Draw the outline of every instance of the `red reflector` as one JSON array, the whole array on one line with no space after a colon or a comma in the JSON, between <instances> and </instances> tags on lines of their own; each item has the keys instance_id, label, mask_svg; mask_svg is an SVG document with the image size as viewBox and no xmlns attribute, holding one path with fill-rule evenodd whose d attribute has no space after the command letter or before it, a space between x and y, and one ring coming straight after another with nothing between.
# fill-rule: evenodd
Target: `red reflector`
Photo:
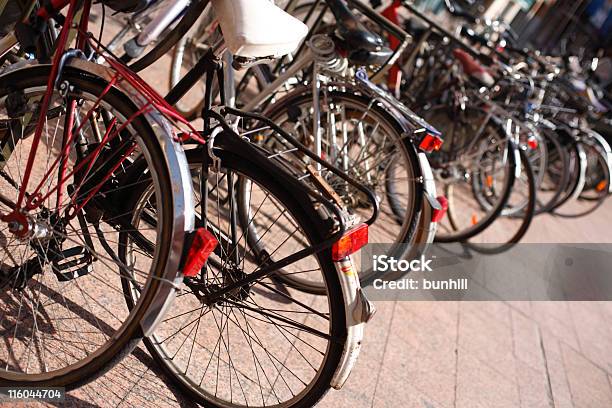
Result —
<instances>
[{"instance_id":1,"label":"red reflector","mask_svg":"<svg viewBox=\"0 0 612 408\"><path fill-rule=\"evenodd\" d=\"M194 277L198 275L206 262L209 256L214 250L218 244L217 240L211 232L204 228L200 228L195 231L187 256L183 270L184 277Z\"/></svg>"},{"instance_id":2,"label":"red reflector","mask_svg":"<svg viewBox=\"0 0 612 408\"><path fill-rule=\"evenodd\" d=\"M437 151L441 149L443 143L443 139L439 136L427 133L420 142L419 147L422 150L430 154L432 151Z\"/></svg>"},{"instance_id":3,"label":"red reflector","mask_svg":"<svg viewBox=\"0 0 612 408\"><path fill-rule=\"evenodd\" d=\"M436 222L436 223L442 220L448 209L448 202L447 198L443 196L438 196L437 200L440 204L442 208L440 209L433 209L432 218L432 222Z\"/></svg>"},{"instance_id":4,"label":"red reflector","mask_svg":"<svg viewBox=\"0 0 612 408\"><path fill-rule=\"evenodd\" d=\"M332 247L332 257L333 261L339 261L348 256L356 252L368 243L368 225L364 223L346 232Z\"/></svg>"},{"instance_id":5,"label":"red reflector","mask_svg":"<svg viewBox=\"0 0 612 408\"><path fill-rule=\"evenodd\" d=\"M532 150L534 150L538 148L538 142L536 138L537 137L531 136L528 139L527 143L528 147Z\"/></svg>"}]
</instances>

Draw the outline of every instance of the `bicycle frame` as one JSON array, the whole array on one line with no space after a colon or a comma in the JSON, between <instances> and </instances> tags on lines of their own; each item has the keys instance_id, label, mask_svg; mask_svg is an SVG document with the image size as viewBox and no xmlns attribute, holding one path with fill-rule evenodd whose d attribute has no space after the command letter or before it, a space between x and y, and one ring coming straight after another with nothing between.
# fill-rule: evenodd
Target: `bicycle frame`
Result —
<instances>
[{"instance_id":1,"label":"bicycle frame","mask_svg":"<svg viewBox=\"0 0 612 408\"><path fill-rule=\"evenodd\" d=\"M158 40L159 36L178 18L185 13L189 5L189 0L174 0L159 6L164 7L155 18L146 25L139 34L124 44L124 48L126 52L126 57L129 59L138 58L148 45ZM113 50L115 47L114 43L121 34L120 32L109 45L109 49ZM143 13L147 13L148 9L130 18L136 18ZM127 27L122 30L128 31Z\"/></svg>"},{"instance_id":2,"label":"bicycle frame","mask_svg":"<svg viewBox=\"0 0 612 408\"><path fill-rule=\"evenodd\" d=\"M70 31L80 2L76 0L52 0L51 7L57 11L68 5L65 20L56 43L56 52L52 58L51 68L46 90L43 96L31 147L16 203L10 203L14 210L8 214L0 214L0 219L6 222L14 222L19 236L26 236L29 231L29 224L25 212L30 211L40 206L42 202L52 194L56 192L58 206L61 201L63 192L69 178L85 168L89 171L101 152L101 145L86 157L81 157L81 161L70 173L66 174L66 165L70 151L70 147L75 139L75 135L79 135L84 125L91 116L93 108L80 124L75 123L76 100L69 101L64 130L61 153L47 171L46 178L58 168L60 176L57 185L44 196L39 192L45 182L41 182L26 199L26 193L45 123L46 116L55 87L60 85L61 72L69 58L82 54L88 43L87 28L92 0L85 0L82 5L81 19L77 27L76 50L66 52ZM93 105L98 107L102 99L121 77L145 97L147 103L129 120L116 129L113 122L101 140L107 142L115 138L133 118L154 109L158 110L187 128L187 136L203 142L195 129L177 113L143 81L128 70L119 62L109 57L108 62L117 73ZM135 144L128 147L116 164L102 177L102 181L88 193L85 199L78 204L73 203L66 210L66 219L72 219L88 203L115 171L135 149ZM38 16L45 19L50 17L46 9L39 9ZM80 181L73 196L78 192L84 181Z\"/></svg>"}]
</instances>

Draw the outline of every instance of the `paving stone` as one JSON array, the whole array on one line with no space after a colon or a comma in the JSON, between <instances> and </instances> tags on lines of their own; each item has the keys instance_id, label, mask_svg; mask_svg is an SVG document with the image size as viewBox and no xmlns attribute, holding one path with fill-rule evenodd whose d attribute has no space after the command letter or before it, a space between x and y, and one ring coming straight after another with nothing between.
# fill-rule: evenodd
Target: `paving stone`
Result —
<instances>
[{"instance_id":1,"label":"paving stone","mask_svg":"<svg viewBox=\"0 0 612 408\"><path fill-rule=\"evenodd\" d=\"M532 302L532 318L539 324L542 329L545 329L562 341L576 349L579 349L579 344L567 302L546 302L541 301L537 302Z\"/></svg>"},{"instance_id":2,"label":"paving stone","mask_svg":"<svg viewBox=\"0 0 612 408\"><path fill-rule=\"evenodd\" d=\"M595 363L609 374L612 374L612 336L609 322L599 306L594 302L573 302L570 306L581 352L588 358Z\"/></svg>"},{"instance_id":3,"label":"paving stone","mask_svg":"<svg viewBox=\"0 0 612 408\"><path fill-rule=\"evenodd\" d=\"M497 322L502 323L510 328L511 324L510 307L505 302L497 301L467 301L465 302L460 302L459 306L460 310L478 315L484 320L491 319Z\"/></svg>"},{"instance_id":4,"label":"paving stone","mask_svg":"<svg viewBox=\"0 0 612 408\"><path fill-rule=\"evenodd\" d=\"M492 318L487 317L487 320L482 320L483 313L466 312L462 310L459 321L459 326L458 345L460 350L468 353L493 369L511 381L515 382L515 373L512 337L512 328Z\"/></svg>"},{"instance_id":5,"label":"paving stone","mask_svg":"<svg viewBox=\"0 0 612 408\"><path fill-rule=\"evenodd\" d=\"M424 309L413 309L411 305L415 302L398 302L398 311L394 317L393 328L393 335L398 336L406 341L412 347L427 355L439 353L453 353L456 348L457 326L457 315L454 316L454 321L447 319L441 320L437 318L439 314L435 313L429 313Z\"/></svg>"},{"instance_id":6,"label":"paving stone","mask_svg":"<svg viewBox=\"0 0 612 408\"><path fill-rule=\"evenodd\" d=\"M554 406L547 375L545 371L535 370L527 364L521 361L517 361L517 375L519 387L520 406L524 408L551 408Z\"/></svg>"},{"instance_id":7,"label":"paving stone","mask_svg":"<svg viewBox=\"0 0 612 408\"><path fill-rule=\"evenodd\" d=\"M434 317L439 321L446 324L449 327L455 328L457 320L457 315L459 311L459 302L453 301L444 301L440 302L430 301L411 301L409 302L398 302L398 306L407 310L417 315L430 317Z\"/></svg>"},{"instance_id":8,"label":"paving stone","mask_svg":"<svg viewBox=\"0 0 612 408\"><path fill-rule=\"evenodd\" d=\"M512 337L514 349L514 354L516 358L527 364L532 368L541 372L545 372L545 367L538 325L532 320L526 317L520 312L512 310Z\"/></svg>"},{"instance_id":9,"label":"paving stone","mask_svg":"<svg viewBox=\"0 0 612 408\"><path fill-rule=\"evenodd\" d=\"M509 301L505 303L512 309L519 311L525 315L526 316L531 316L532 312L531 306L531 302L529 301Z\"/></svg>"},{"instance_id":10,"label":"paving stone","mask_svg":"<svg viewBox=\"0 0 612 408\"><path fill-rule=\"evenodd\" d=\"M422 407L427 406L449 408L453 406L455 382L454 370L445 365L441 367L435 364L438 363L422 357L400 338L390 338L389 343L381 371L373 405L375 407L394 407L401 401L402 406L415 407Z\"/></svg>"},{"instance_id":11,"label":"paving stone","mask_svg":"<svg viewBox=\"0 0 612 408\"><path fill-rule=\"evenodd\" d=\"M493 407L500 408L514 408L520 406L518 387L516 383L503 376L498 372L474 357L470 353L459 350L457 382L457 393L456 408L489 408Z\"/></svg>"},{"instance_id":12,"label":"paving stone","mask_svg":"<svg viewBox=\"0 0 612 408\"><path fill-rule=\"evenodd\" d=\"M456 357L455 351L424 352L424 348L418 348L414 347L399 336L394 335L394 329L392 328L388 343L377 393L385 387L385 378L393 377L392 381L409 384L433 401L437 402L437 406L451 407L454 405Z\"/></svg>"},{"instance_id":13,"label":"paving stone","mask_svg":"<svg viewBox=\"0 0 612 408\"><path fill-rule=\"evenodd\" d=\"M408 383L395 382L391 381L385 381L384 385L377 392L374 400L371 406L373 408L395 408L399 407L406 408L444 408L444 406L435 401L412 386ZM385 374L385 379L387 379Z\"/></svg>"},{"instance_id":14,"label":"paving stone","mask_svg":"<svg viewBox=\"0 0 612 408\"><path fill-rule=\"evenodd\" d=\"M609 381L608 375L582 355L567 345L561 344L563 358L573 402L576 408L591 407L612 407L612 392Z\"/></svg>"},{"instance_id":15,"label":"paving stone","mask_svg":"<svg viewBox=\"0 0 612 408\"><path fill-rule=\"evenodd\" d=\"M545 358L546 369L552 393L555 408L571 408L573 405L562 354L560 344L557 338L545 330L541 330L541 335L543 347L543 354Z\"/></svg>"}]
</instances>

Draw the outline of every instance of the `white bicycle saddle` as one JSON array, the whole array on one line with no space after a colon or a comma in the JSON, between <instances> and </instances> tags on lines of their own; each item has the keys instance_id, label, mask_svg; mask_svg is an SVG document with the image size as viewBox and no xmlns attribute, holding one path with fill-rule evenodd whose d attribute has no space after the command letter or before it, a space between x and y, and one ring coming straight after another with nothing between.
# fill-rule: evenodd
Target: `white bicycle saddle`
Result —
<instances>
[{"instance_id":1,"label":"white bicycle saddle","mask_svg":"<svg viewBox=\"0 0 612 408\"><path fill-rule=\"evenodd\" d=\"M227 47L232 54L243 57L252 58L279 57L290 53L295 50L309 30L306 25L281 9L268 0L212 0L213 7L220 24Z\"/></svg>"}]
</instances>

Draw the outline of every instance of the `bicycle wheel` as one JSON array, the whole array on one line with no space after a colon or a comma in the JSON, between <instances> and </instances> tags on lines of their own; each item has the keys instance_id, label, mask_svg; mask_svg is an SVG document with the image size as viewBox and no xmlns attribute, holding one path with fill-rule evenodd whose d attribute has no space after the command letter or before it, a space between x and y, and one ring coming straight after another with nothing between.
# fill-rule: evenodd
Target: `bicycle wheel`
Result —
<instances>
[{"instance_id":1,"label":"bicycle wheel","mask_svg":"<svg viewBox=\"0 0 612 408\"><path fill-rule=\"evenodd\" d=\"M0 215L10 214L16 208L29 208L21 211L28 226L0 221L0 337L0 386L58 386L70 389L86 383L101 375L135 347L144 330L143 319L156 318L150 312L153 306L162 307L173 293L173 286L166 283L167 270L177 267L170 248L184 235L185 215L174 211L184 207L167 166L169 159L154 132L128 97L113 88L105 94L106 81L66 65L61 79L71 86L66 94L53 93L29 183L23 181L43 96L50 73L49 65L16 70L2 77L0 89L0 140L3 154L0 163ZM125 222L122 203L133 187L121 184L121 180L136 157L141 157L154 192L159 221L156 228L138 229ZM144 257L135 251L128 265L117 259L119 229L147 237L156 244L152 257ZM120 306L123 302L122 283L129 275L144 288L139 302L132 311ZM71 143L63 129L74 125L82 128ZM21 184L26 188L24 206L16 207ZM98 137L108 131L115 136L102 143ZM126 125L120 133L112 132L113 127ZM75 112L73 124L66 112ZM67 156L59 154L65 149L71 153Z\"/></svg>"},{"instance_id":2,"label":"bicycle wheel","mask_svg":"<svg viewBox=\"0 0 612 408\"><path fill-rule=\"evenodd\" d=\"M471 247L482 253L498 253L506 250L512 245L519 242L527 232L535 214L536 204L536 177L532 167L532 163L529 159L524 148L520 148L520 172L516 178L511 192L501 213L491 225L468 241ZM495 200L488 197L486 201L481 204L486 207L494 205Z\"/></svg>"},{"instance_id":3,"label":"bicycle wheel","mask_svg":"<svg viewBox=\"0 0 612 408\"><path fill-rule=\"evenodd\" d=\"M439 222L435 240L441 242L467 241L483 231L496 220L504 208L511 193L518 169L518 149L507 136L503 128L496 118L477 108L469 108L464 111L453 112L451 107L440 106L429 109L423 117L443 133L445 141L441 151L431 155L430 159L437 185L448 199L448 215Z\"/></svg>"},{"instance_id":4,"label":"bicycle wheel","mask_svg":"<svg viewBox=\"0 0 612 408\"><path fill-rule=\"evenodd\" d=\"M259 406L312 407L327 390L340 361L346 336L346 320L342 291L329 249L284 267L286 273L316 275L324 284L325 290L320 297L286 287L269 278L258 280L248 287L242 287L213 304L207 304L204 296L263 267L273 259L279 259L322 241L330 229L303 194L295 194L279 181L278 174L267 174L248 158L223 150L214 151L222 162L218 172L202 173L203 150L195 149L187 152L195 187L206 179L208 203L206 214L206 225L217 237L220 243L201 276L184 280L181 293L153 335L145 339L146 346L165 372L192 400L205 406L226 407ZM250 224L256 224L262 232L260 239L270 251L267 258L263 259L248 247L245 228ZM248 205L250 217L247 225L237 221L232 229L232 215L241 203ZM132 298L135 291L127 289L125 297ZM201 196L196 192L196 202Z\"/></svg>"},{"instance_id":5,"label":"bicycle wheel","mask_svg":"<svg viewBox=\"0 0 612 408\"><path fill-rule=\"evenodd\" d=\"M542 129L543 142L546 148L546 165L537 192L537 201L536 214L550 211L560 198L569 182L570 172L570 162L568 151L562 145L559 140L559 136L553 131L548 129Z\"/></svg>"},{"instance_id":6,"label":"bicycle wheel","mask_svg":"<svg viewBox=\"0 0 612 408\"><path fill-rule=\"evenodd\" d=\"M580 190L575 191L573 195L574 199L566 201L563 205L555 209L554 214L561 217L572 218L584 216L593 212L603 204L608 195L610 184L610 169L606 153L596 141L586 138L580 142L586 157L585 164L584 181Z\"/></svg>"},{"instance_id":7,"label":"bicycle wheel","mask_svg":"<svg viewBox=\"0 0 612 408\"><path fill-rule=\"evenodd\" d=\"M379 218L369 229L369 243L390 244L412 244L422 207L423 186L419 181L420 169L415 150L396 123L378 102L359 95L330 90L322 90L321 100L327 103L321 106L322 157L330 163L346 172L376 194L380 208ZM266 115L285 130L310 148L315 149L312 133L312 95L309 91L299 90L269 107ZM343 181L323 172L324 177L341 199L343 204L353 215L362 219L372 213L367 198ZM268 152L281 154L290 147L275 138L267 139L264 133L258 136ZM308 281L303 277L279 275L286 282L306 290L317 290L319 283ZM360 270L359 277L364 286L377 275L371 270ZM399 245L390 245L386 255L400 258L405 254Z\"/></svg>"},{"instance_id":8,"label":"bicycle wheel","mask_svg":"<svg viewBox=\"0 0 612 408\"><path fill-rule=\"evenodd\" d=\"M564 187L562 192L557 200L551 208L549 212L554 214L558 209L569 201L576 199L582 190L586 182L587 162L587 155L584 149L584 146L572 137L565 133L560 133L564 136L561 141L562 147L566 150L569 164L568 169L569 173L568 182Z\"/></svg>"}]
</instances>

